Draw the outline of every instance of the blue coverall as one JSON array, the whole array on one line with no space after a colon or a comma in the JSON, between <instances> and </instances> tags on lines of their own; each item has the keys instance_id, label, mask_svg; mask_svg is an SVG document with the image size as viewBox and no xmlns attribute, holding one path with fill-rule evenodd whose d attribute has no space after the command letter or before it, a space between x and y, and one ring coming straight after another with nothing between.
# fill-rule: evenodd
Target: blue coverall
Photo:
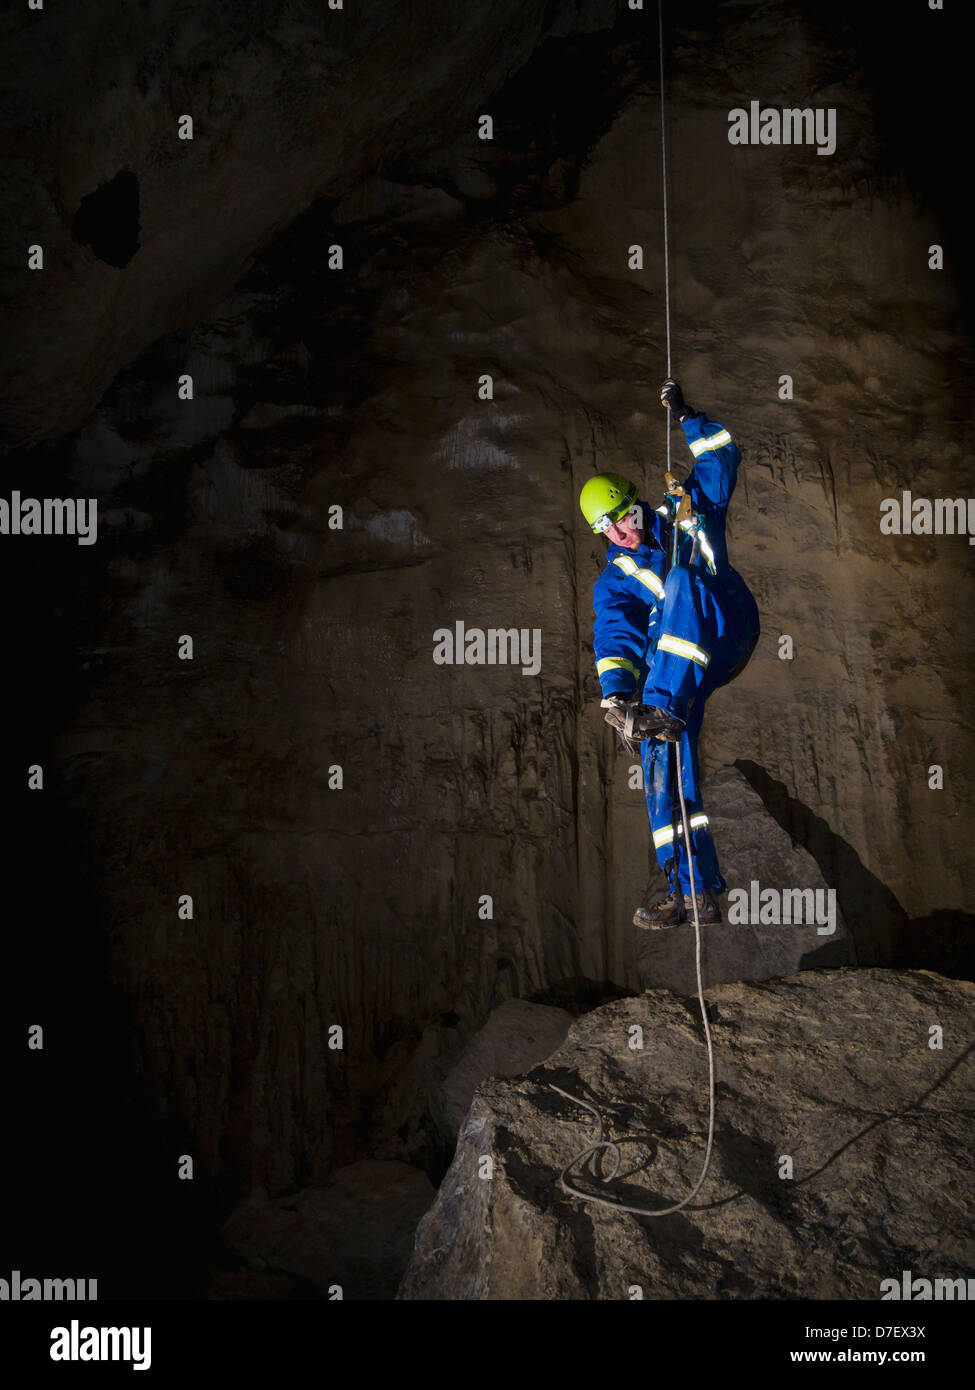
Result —
<instances>
[{"instance_id":1,"label":"blue coverall","mask_svg":"<svg viewBox=\"0 0 975 1390\"><path fill-rule=\"evenodd\" d=\"M656 510L643 501L644 539L635 552L610 543L606 565L594 585L594 655L604 697L616 693L658 707L686 721L679 744L650 737L641 743L641 757L650 826L658 861L675 892L675 876L685 894L691 891L675 779L671 782L672 760L678 747L694 854L696 891L726 892L700 794L697 743L707 697L715 689L731 681L747 663L759 636L758 606L742 578L728 561L725 531L726 512L736 483L741 454L727 430L699 413L681 423L695 462L683 485L695 512L703 518L703 535L695 563L691 565L693 538L686 526L681 528L677 564L671 568L672 527L668 504Z\"/></svg>"}]
</instances>

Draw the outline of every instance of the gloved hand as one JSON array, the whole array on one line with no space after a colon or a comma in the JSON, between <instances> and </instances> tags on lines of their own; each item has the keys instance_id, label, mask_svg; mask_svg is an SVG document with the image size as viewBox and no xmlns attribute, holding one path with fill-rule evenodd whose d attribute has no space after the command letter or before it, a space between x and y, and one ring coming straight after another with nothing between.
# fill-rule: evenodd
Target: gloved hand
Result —
<instances>
[{"instance_id":1,"label":"gloved hand","mask_svg":"<svg viewBox=\"0 0 975 1390\"><path fill-rule=\"evenodd\" d=\"M632 755L639 753L639 744L647 738L654 737L670 741L678 741L684 728L684 721L655 706L649 706L629 700L617 693L606 698L600 704L606 710L605 721L616 730L626 751Z\"/></svg>"},{"instance_id":2,"label":"gloved hand","mask_svg":"<svg viewBox=\"0 0 975 1390\"><path fill-rule=\"evenodd\" d=\"M685 403L680 386L673 378L668 378L663 384L661 391L661 403L670 409L673 418L679 422L694 414Z\"/></svg>"},{"instance_id":3,"label":"gloved hand","mask_svg":"<svg viewBox=\"0 0 975 1390\"><path fill-rule=\"evenodd\" d=\"M632 754L638 752L638 744L626 737L625 730L630 703L624 695L614 694L604 698L601 702L601 706L605 711L605 722L616 730L625 749Z\"/></svg>"}]
</instances>

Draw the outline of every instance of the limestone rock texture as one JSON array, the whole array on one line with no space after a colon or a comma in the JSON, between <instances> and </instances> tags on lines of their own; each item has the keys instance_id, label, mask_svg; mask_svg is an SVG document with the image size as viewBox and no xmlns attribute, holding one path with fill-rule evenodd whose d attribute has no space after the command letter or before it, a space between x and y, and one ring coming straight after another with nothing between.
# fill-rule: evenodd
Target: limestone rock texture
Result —
<instances>
[{"instance_id":1,"label":"limestone rock texture","mask_svg":"<svg viewBox=\"0 0 975 1390\"><path fill-rule=\"evenodd\" d=\"M622 471L658 500L667 453L659 386L667 370L655 13L597 0L326 5L303 0L205 6L91 1L34 25L11 6L0 35L12 133L4 157L12 251L0 278L11 370L3 420L5 486L29 495L98 497L99 541L84 549L65 537L2 538L14 616L22 746L47 764L46 803L63 809L57 840L79 856L89 907L48 914L96 979L94 995L63 988L83 1038L111 992L110 1056L123 1059L159 1155L190 1153L213 1230L253 1191L284 1198L360 1160L399 1161L441 1177L451 1156L426 1095L431 1066L461 1050L499 1005L522 999L573 1013L639 989L631 915L653 874L643 793L602 719L591 645L591 590L604 556L576 506L581 485L598 469ZM710 702L700 752L706 773L734 767L750 824L755 798L837 893L844 938L856 963L971 975L971 625L964 618L975 557L964 536L882 535L878 507L887 495L955 497L972 488L972 354L952 184L930 176L945 146L912 152L889 122L900 89L883 45L909 42L912 21L879 36L848 4L695 4L667 12L673 367L689 401L732 430L744 457L728 530L731 558L758 598L764 633L747 670ZM729 145L727 111L753 100L838 109L838 149ZM541 668L434 663L436 631L457 623L540 632ZM674 1024L672 1104L688 1126L701 1089L692 1023ZM43 980L51 941L33 928L17 945ZM655 981L686 993L687 936ZM742 846L727 826L728 853L746 867L769 846ZM44 244L45 271L26 270L29 243ZM28 848L46 885L58 859ZM645 999L605 1007L647 1019ZM183 113L194 114L194 141L175 138ZM928 269L929 246L948 248L944 270ZM494 140L477 139L481 114L493 116ZM675 432L674 466L691 461Z\"/></svg>"},{"instance_id":2,"label":"limestone rock texture","mask_svg":"<svg viewBox=\"0 0 975 1390\"><path fill-rule=\"evenodd\" d=\"M601 1109L608 1139L622 1139L620 1173L606 1184L582 1167L572 1169L572 1186L637 1208L666 1208L690 1193L701 1171L708 1125L707 1064L701 1021L688 1002L662 989L605 1005L576 1020L563 1047L524 1078L488 1081L479 1088L461 1131L456 1155L433 1206L418 1227L413 1255L397 1297L406 1300L627 1300L639 1289L644 1299L879 1299L886 1277L967 1278L975 1257L975 1212L968 1175L973 1134L971 1037L975 1015L975 986L926 972L866 968L804 972L770 981L717 985L706 993L716 1056L717 1102L714 1150L707 1183L686 1209L654 1219L587 1204L559 1189L559 1173L597 1136L594 1117L550 1089L553 1084ZM928 1046L934 1024L944 1029L942 1050ZM642 1031L642 1048L631 1047L634 1027Z\"/></svg>"}]
</instances>

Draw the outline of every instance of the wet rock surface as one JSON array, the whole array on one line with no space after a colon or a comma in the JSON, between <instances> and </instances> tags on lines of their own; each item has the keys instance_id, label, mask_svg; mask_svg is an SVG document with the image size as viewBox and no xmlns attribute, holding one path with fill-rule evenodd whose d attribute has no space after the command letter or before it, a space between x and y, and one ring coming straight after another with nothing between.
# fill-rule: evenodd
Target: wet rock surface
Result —
<instances>
[{"instance_id":1,"label":"wet rock surface","mask_svg":"<svg viewBox=\"0 0 975 1390\"><path fill-rule=\"evenodd\" d=\"M584 1204L559 1190L559 1172L597 1136L592 1115L551 1090L553 1084L601 1109L608 1139L626 1136L619 1175L604 1185L584 1168L572 1169L574 1186L648 1210L670 1206L690 1192L701 1171L707 1133L707 1060L697 1003L658 989L607 1005L576 1020L563 1047L525 1078L487 1081L479 1088L461 1131L456 1156L430 1211L420 1223L411 1260L399 1299L626 1300L638 1285L646 1299L880 1299L882 1280L909 1270L921 1278L966 1278L975 1259L975 1210L967 1177L973 1134L971 1102L975 986L923 972L850 969L806 972L772 981L718 985L706 991L716 1056L717 1114L710 1176L691 1206L665 1217L647 1218ZM941 1050L929 1046L935 1026L943 1030ZM631 1047L635 1027L642 1032L642 1048Z\"/></svg>"}]
</instances>

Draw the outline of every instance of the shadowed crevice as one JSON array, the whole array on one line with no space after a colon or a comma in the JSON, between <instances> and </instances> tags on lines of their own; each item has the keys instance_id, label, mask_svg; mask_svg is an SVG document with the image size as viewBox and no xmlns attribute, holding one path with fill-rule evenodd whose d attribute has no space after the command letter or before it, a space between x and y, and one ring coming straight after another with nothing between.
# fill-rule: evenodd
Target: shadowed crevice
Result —
<instances>
[{"instance_id":1,"label":"shadowed crevice","mask_svg":"<svg viewBox=\"0 0 975 1390\"><path fill-rule=\"evenodd\" d=\"M94 255L107 264L124 269L139 249L139 186L137 176L129 170L122 170L114 177L83 198L72 222L72 234L79 243L90 246Z\"/></svg>"},{"instance_id":2,"label":"shadowed crevice","mask_svg":"<svg viewBox=\"0 0 975 1390\"><path fill-rule=\"evenodd\" d=\"M835 888L839 907L854 940L859 965L931 969L953 978L971 979L975 973L975 915L945 908L922 918L910 918L893 892L865 866L854 848L761 766L744 758L734 764L761 798L770 815L794 841L803 846L816 861L828 885ZM822 969L833 962L818 952L802 964Z\"/></svg>"}]
</instances>

